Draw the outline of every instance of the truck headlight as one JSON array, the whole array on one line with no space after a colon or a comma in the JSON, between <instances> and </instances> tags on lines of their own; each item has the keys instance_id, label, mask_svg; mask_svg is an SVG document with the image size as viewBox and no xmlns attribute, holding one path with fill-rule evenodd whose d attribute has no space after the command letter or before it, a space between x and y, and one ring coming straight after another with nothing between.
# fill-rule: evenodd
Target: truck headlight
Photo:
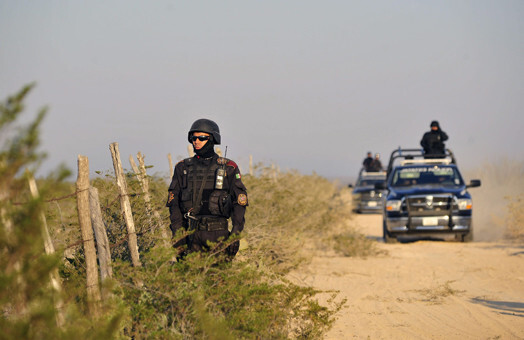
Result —
<instances>
[{"instance_id":1,"label":"truck headlight","mask_svg":"<svg viewBox=\"0 0 524 340\"><path fill-rule=\"evenodd\" d=\"M459 211L460 210L471 210L472 208L472 200L470 199L457 199L457 203Z\"/></svg>"},{"instance_id":2,"label":"truck headlight","mask_svg":"<svg viewBox=\"0 0 524 340\"><path fill-rule=\"evenodd\" d=\"M389 211L400 211L401 207L401 200L388 200L386 203L386 210Z\"/></svg>"}]
</instances>

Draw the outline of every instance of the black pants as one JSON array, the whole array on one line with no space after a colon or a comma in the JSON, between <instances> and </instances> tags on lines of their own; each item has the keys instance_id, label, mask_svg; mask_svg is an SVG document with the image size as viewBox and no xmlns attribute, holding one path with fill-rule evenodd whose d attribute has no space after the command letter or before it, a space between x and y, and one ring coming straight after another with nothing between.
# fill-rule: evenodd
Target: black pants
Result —
<instances>
[{"instance_id":1,"label":"black pants","mask_svg":"<svg viewBox=\"0 0 524 340\"><path fill-rule=\"evenodd\" d=\"M210 231L202 230L196 230L192 236L192 241L189 245L189 252L195 252L210 251L208 243L209 242L215 243L214 247L220 248L220 242L226 240L229 236L230 232L227 229L223 230Z\"/></svg>"}]
</instances>

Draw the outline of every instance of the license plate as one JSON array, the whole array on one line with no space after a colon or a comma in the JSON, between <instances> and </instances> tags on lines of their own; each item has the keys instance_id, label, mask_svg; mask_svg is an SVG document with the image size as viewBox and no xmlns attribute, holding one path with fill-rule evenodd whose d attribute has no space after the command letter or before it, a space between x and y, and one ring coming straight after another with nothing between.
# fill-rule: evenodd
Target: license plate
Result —
<instances>
[{"instance_id":1,"label":"license plate","mask_svg":"<svg viewBox=\"0 0 524 340\"><path fill-rule=\"evenodd\" d=\"M434 217L424 217L422 221L423 226L434 226L438 225L438 218Z\"/></svg>"},{"instance_id":2,"label":"license plate","mask_svg":"<svg viewBox=\"0 0 524 340\"><path fill-rule=\"evenodd\" d=\"M368 202L368 206L371 207L375 207L377 206L377 202L373 201L369 201L371 202Z\"/></svg>"}]
</instances>

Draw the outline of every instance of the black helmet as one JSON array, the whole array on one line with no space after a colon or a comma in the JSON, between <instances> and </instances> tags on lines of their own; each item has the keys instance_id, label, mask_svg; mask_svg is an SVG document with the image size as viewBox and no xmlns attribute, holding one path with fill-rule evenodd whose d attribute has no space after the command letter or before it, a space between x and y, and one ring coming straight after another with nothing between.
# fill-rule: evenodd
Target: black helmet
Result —
<instances>
[{"instance_id":1,"label":"black helmet","mask_svg":"<svg viewBox=\"0 0 524 340\"><path fill-rule=\"evenodd\" d=\"M214 121L207 119L197 119L192 125L188 133L188 140L191 144L191 140L190 138L194 132L201 132L208 133L213 136L214 143L218 145L221 141L220 131L218 125Z\"/></svg>"},{"instance_id":2,"label":"black helmet","mask_svg":"<svg viewBox=\"0 0 524 340\"><path fill-rule=\"evenodd\" d=\"M436 127L440 128L439 126L439 122L435 120L431 122L430 127Z\"/></svg>"}]
</instances>

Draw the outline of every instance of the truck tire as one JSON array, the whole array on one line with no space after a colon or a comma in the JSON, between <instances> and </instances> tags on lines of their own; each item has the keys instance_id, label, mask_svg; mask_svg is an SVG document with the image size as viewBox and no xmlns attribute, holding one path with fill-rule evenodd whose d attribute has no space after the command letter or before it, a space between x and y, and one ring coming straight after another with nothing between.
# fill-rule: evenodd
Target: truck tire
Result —
<instances>
[{"instance_id":1,"label":"truck tire","mask_svg":"<svg viewBox=\"0 0 524 340\"><path fill-rule=\"evenodd\" d=\"M389 244L396 243L398 242L397 238L391 235L387 230L385 221L383 221L383 236L384 242Z\"/></svg>"},{"instance_id":2,"label":"truck tire","mask_svg":"<svg viewBox=\"0 0 524 340\"><path fill-rule=\"evenodd\" d=\"M472 242L473 240L473 232L471 231L466 234L462 235L462 242Z\"/></svg>"}]
</instances>

